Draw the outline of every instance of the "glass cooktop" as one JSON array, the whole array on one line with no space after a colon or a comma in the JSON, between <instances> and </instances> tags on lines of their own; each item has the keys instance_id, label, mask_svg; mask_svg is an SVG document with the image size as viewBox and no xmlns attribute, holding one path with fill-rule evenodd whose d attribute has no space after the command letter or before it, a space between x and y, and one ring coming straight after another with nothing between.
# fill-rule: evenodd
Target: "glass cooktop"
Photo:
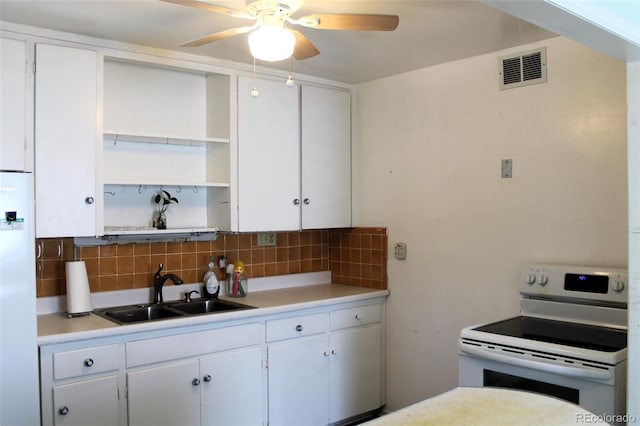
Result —
<instances>
[{"instance_id":1,"label":"glass cooktop","mask_svg":"<svg viewBox=\"0 0 640 426\"><path fill-rule=\"evenodd\" d=\"M627 348L627 331L604 327L530 317L521 316L474 328L478 331L539 341L576 347L606 352L614 352Z\"/></svg>"}]
</instances>

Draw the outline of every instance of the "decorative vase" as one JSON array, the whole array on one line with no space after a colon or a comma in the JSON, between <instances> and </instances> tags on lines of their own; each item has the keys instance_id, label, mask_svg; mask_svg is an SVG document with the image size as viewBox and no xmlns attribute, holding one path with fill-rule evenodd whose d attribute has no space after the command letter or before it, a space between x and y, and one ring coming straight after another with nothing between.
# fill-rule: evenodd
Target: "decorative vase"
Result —
<instances>
[{"instance_id":1,"label":"decorative vase","mask_svg":"<svg viewBox=\"0 0 640 426\"><path fill-rule=\"evenodd\" d=\"M157 217L155 223L156 230L157 229L162 230L167 228L167 222L166 215L164 211L158 211Z\"/></svg>"}]
</instances>

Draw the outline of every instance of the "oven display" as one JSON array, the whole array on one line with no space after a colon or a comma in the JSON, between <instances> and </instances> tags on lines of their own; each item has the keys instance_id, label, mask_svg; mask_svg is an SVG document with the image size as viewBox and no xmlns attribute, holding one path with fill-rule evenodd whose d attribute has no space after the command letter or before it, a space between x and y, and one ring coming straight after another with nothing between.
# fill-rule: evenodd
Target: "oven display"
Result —
<instances>
[{"instance_id":1,"label":"oven display","mask_svg":"<svg viewBox=\"0 0 640 426\"><path fill-rule=\"evenodd\" d=\"M565 273L564 289L568 291L572 291L592 293L607 294L609 286L609 277L605 275L589 275L585 274Z\"/></svg>"}]
</instances>

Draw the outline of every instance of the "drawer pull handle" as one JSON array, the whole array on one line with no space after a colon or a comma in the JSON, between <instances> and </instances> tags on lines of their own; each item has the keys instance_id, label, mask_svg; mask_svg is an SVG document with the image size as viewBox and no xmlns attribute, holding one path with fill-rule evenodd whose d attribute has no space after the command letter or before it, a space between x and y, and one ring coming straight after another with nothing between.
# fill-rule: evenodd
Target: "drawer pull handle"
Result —
<instances>
[{"instance_id":1,"label":"drawer pull handle","mask_svg":"<svg viewBox=\"0 0 640 426\"><path fill-rule=\"evenodd\" d=\"M355 317L356 320L360 320L362 318L360 314L356 314Z\"/></svg>"},{"instance_id":2,"label":"drawer pull handle","mask_svg":"<svg viewBox=\"0 0 640 426\"><path fill-rule=\"evenodd\" d=\"M208 383L212 381L212 377L209 375L205 375L203 378L204 381Z\"/></svg>"},{"instance_id":3,"label":"drawer pull handle","mask_svg":"<svg viewBox=\"0 0 640 426\"><path fill-rule=\"evenodd\" d=\"M90 367L94 365L94 360L90 358L88 358L84 360L84 365L88 367Z\"/></svg>"},{"instance_id":4,"label":"drawer pull handle","mask_svg":"<svg viewBox=\"0 0 640 426\"><path fill-rule=\"evenodd\" d=\"M303 330L303 326L299 324L295 327L295 329L296 331L301 332Z\"/></svg>"},{"instance_id":5,"label":"drawer pull handle","mask_svg":"<svg viewBox=\"0 0 640 426\"><path fill-rule=\"evenodd\" d=\"M58 409L58 413L61 415L67 415L69 412L69 408L67 406L63 406Z\"/></svg>"},{"instance_id":6,"label":"drawer pull handle","mask_svg":"<svg viewBox=\"0 0 640 426\"><path fill-rule=\"evenodd\" d=\"M200 382L199 378L194 378L192 381L192 385L194 386L198 386L200 383Z\"/></svg>"}]
</instances>

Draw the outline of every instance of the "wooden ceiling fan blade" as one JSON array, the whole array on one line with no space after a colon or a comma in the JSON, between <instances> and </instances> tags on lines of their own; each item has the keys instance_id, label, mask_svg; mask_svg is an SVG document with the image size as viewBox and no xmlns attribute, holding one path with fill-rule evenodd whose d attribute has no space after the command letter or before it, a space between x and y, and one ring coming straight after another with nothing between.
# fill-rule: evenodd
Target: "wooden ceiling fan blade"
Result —
<instances>
[{"instance_id":1,"label":"wooden ceiling fan blade","mask_svg":"<svg viewBox=\"0 0 640 426\"><path fill-rule=\"evenodd\" d=\"M247 26L241 27L234 28L220 32L216 33L181 44L181 47L196 47L216 41L227 38L237 35L249 32L255 28L255 26Z\"/></svg>"},{"instance_id":2,"label":"wooden ceiling fan blade","mask_svg":"<svg viewBox=\"0 0 640 426\"><path fill-rule=\"evenodd\" d=\"M250 19L256 19L255 17L247 13L221 6L212 4L205 1L193 0L159 0L169 3L198 8L212 12L226 15L234 17Z\"/></svg>"},{"instance_id":3,"label":"wooden ceiling fan blade","mask_svg":"<svg viewBox=\"0 0 640 426\"><path fill-rule=\"evenodd\" d=\"M396 29L399 23L399 17L395 15L359 14L315 14L306 16L294 21L297 24L308 27L318 29L341 30L381 31L392 31Z\"/></svg>"},{"instance_id":4,"label":"wooden ceiling fan blade","mask_svg":"<svg viewBox=\"0 0 640 426\"><path fill-rule=\"evenodd\" d=\"M315 47L307 37L300 32L296 30L289 29L294 35L296 39L296 42L293 54L293 57L298 60L302 60L310 58L319 54L319 50Z\"/></svg>"}]
</instances>

